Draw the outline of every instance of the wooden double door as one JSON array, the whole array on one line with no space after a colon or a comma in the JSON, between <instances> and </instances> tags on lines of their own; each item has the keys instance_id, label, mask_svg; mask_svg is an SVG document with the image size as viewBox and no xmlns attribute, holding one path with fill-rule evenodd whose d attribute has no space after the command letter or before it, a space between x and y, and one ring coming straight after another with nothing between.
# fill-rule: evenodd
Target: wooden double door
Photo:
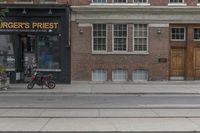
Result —
<instances>
[{"instance_id":1,"label":"wooden double door","mask_svg":"<svg viewBox=\"0 0 200 133\"><path fill-rule=\"evenodd\" d=\"M190 79L200 79L200 48L194 48L192 53L189 55L186 54L186 50L182 48L177 48L175 49L171 49L171 54L170 71L170 77L172 80L175 79L184 79L188 77L190 77ZM191 58L187 58L186 56L191 56Z\"/></svg>"}]
</instances>

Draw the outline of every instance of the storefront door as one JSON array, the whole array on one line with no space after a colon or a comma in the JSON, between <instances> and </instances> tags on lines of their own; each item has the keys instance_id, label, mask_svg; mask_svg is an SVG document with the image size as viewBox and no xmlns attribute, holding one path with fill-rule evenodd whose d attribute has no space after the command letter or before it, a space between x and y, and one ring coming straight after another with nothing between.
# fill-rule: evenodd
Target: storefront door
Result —
<instances>
[{"instance_id":1,"label":"storefront door","mask_svg":"<svg viewBox=\"0 0 200 133\"><path fill-rule=\"evenodd\" d=\"M36 36L34 35L25 34L21 34L17 37L19 41L17 52L17 67L16 80L23 82L28 82L30 80L32 68L32 64L35 63L36 57L35 58L36 40Z\"/></svg>"}]
</instances>

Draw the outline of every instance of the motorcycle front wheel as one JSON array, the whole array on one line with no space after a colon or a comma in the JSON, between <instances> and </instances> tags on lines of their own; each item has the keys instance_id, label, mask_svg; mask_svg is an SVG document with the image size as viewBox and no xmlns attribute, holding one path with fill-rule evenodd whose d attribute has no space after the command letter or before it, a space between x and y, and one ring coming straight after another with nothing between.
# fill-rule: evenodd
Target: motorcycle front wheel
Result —
<instances>
[{"instance_id":1,"label":"motorcycle front wheel","mask_svg":"<svg viewBox=\"0 0 200 133\"><path fill-rule=\"evenodd\" d=\"M35 83L35 81L30 81L27 86L27 89L32 89L34 87Z\"/></svg>"},{"instance_id":2,"label":"motorcycle front wheel","mask_svg":"<svg viewBox=\"0 0 200 133\"><path fill-rule=\"evenodd\" d=\"M56 85L55 81L51 80L49 82L48 80L47 87L50 89L54 89Z\"/></svg>"}]
</instances>

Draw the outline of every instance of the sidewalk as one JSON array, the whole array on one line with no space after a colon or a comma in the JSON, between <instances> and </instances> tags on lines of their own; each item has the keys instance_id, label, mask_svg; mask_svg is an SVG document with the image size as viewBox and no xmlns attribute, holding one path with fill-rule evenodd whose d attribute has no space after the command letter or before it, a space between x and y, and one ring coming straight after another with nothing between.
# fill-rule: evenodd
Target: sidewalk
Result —
<instances>
[{"instance_id":1,"label":"sidewalk","mask_svg":"<svg viewBox=\"0 0 200 133\"><path fill-rule=\"evenodd\" d=\"M38 132L42 133L53 132L78 132L76 133L83 132L122 132L171 132L191 132L200 131L200 108L143 108L139 109L123 108L79 108L63 108L59 109L47 108L0 108L0 132ZM30 90L26 89L26 84L11 84L9 90L1 90L0 94L43 94L60 94L124 94L128 95L133 94L149 94L192 95L200 95L200 81L165 81L161 82L155 81L157 82L135 83L106 83L102 84L98 83L82 83L62 84L58 84L55 89L49 90L51 89L43 88L37 86Z\"/></svg>"},{"instance_id":2,"label":"sidewalk","mask_svg":"<svg viewBox=\"0 0 200 133\"><path fill-rule=\"evenodd\" d=\"M81 94L194 94L199 95L200 93L200 81L151 81L153 82L137 83L83 83L77 82L79 83L65 84L57 84L55 88L53 89L47 89L46 87L42 88L41 86L35 86L33 89L29 90L26 88L27 84L10 84L10 88L6 90L2 90L1 89L0 94L39 94L74 94L72 93Z\"/></svg>"}]
</instances>

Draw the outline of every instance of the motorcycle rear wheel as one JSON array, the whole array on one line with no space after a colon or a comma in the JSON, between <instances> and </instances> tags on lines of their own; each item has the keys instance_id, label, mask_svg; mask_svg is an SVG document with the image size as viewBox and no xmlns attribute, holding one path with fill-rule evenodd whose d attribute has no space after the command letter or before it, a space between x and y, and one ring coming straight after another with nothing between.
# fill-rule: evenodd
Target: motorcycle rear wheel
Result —
<instances>
[{"instance_id":1,"label":"motorcycle rear wheel","mask_svg":"<svg viewBox=\"0 0 200 133\"><path fill-rule=\"evenodd\" d=\"M27 89L32 89L34 87L35 83L34 81L30 81L27 86Z\"/></svg>"},{"instance_id":2,"label":"motorcycle rear wheel","mask_svg":"<svg viewBox=\"0 0 200 133\"><path fill-rule=\"evenodd\" d=\"M47 87L50 89L54 89L56 85L55 81L51 80L49 82L48 80Z\"/></svg>"}]
</instances>

